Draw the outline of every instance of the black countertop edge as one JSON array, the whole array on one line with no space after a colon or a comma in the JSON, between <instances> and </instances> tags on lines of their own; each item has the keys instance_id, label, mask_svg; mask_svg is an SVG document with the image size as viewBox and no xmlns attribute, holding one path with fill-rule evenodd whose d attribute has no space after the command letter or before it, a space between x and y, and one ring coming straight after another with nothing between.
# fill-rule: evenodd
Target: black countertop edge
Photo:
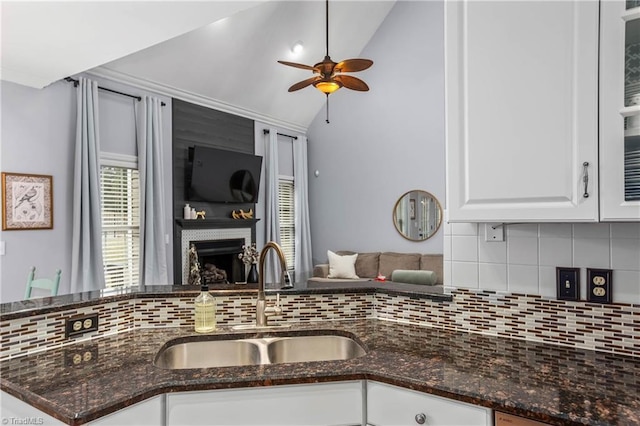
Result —
<instances>
[{"instance_id":1,"label":"black countertop edge","mask_svg":"<svg viewBox=\"0 0 640 426\"><path fill-rule=\"evenodd\" d=\"M139 298L143 299L154 298L175 298L194 297L201 289L197 286L185 286L158 285L154 286L148 286L143 289L136 287L102 290L25 300L0 304L0 321L4 321L71 309ZM362 287L342 287L338 288L326 287L306 289L267 290L267 294L290 294L294 295L307 294L355 294L379 293L403 296L419 299L448 302L453 300L452 295L448 294L419 292L402 289L394 289L392 285L385 288L372 286ZM257 292L257 284L232 284L218 286L210 289L211 293L228 296L238 296Z\"/></svg>"}]
</instances>

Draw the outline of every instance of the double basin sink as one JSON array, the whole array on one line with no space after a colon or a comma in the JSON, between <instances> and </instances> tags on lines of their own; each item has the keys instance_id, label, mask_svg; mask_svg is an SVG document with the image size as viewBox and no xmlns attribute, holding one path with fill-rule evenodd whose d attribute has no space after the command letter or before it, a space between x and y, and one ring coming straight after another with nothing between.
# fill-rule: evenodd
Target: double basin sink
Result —
<instances>
[{"instance_id":1,"label":"double basin sink","mask_svg":"<svg viewBox=\"0 0 640 426\"><path fill-rule=\"evenodd\" d=\"M327 334L323 335L306 335L222 340L213 340L211 336L197 336L186 340L182 338L170 341L161 348L155 358L154 365L164 369L183 369L237 366L339 360L345 360L355 358L366 354L365 349L352 338L336 335Z\"/></svg>"}]
</instances>

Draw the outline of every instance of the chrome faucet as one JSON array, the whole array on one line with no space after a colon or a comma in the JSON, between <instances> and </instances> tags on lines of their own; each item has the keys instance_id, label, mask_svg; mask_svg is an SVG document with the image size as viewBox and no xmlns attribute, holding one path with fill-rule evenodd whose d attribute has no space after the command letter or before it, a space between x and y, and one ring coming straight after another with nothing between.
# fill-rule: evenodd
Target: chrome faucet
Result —
<instances>
[{"instance_id":1,"label":"chrome faucet","mask_svg":"<svg viewBox=\"0 0 640 426\"><path fill-rule=\"evenodd\" d=\"M258 296L256 303L256 327L263 327L267 326L267 317L273 315L279 314L281 310L279 303L273 307L268 307L265 297L265 265L266 255L269 249L273 249L277 255L279 259L282 271L281 270L282 276L286 276L287 268L286 261L284 253L281 248L277 243L271 241L266 243L260 253L259 258Z\"/></svg>"}]
</instances>

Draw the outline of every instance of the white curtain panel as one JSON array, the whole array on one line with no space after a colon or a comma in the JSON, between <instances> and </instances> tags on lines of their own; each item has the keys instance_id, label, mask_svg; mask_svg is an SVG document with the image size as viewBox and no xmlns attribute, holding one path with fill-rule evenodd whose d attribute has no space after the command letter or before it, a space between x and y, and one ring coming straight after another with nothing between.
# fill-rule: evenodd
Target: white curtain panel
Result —
<instances>
[{"instance_id":1,"label":"white curtain panel","mask_svg":"<svg viewBox=\"0 0 640 426\"><path fill-rule=\"evenodd\" d=\"M264 160L265 168L265 242L273 241L280 244L279 219L279 177L278 150L277 129L271 128L265 136L265 156ZM278 258L271 252L270 259L266 264L265 283L280 283L280 268Z\"/></svg>"},{"instance_id":2,"label":"white curtain panel","mask_svg":"<svg viewBox=\"0 0 640 426\"><path fill-rule=\"evenodd\" d=\"M167 256L165 240L166 230L166 220L164 190L163 184L164 180L162 122L161 101L157 98L145 96L138 105L136 126L138 131L137 137L140 186L140 286L164 284L168 284Z\"/></svg>"},{"instance_id":3,"label":"white curtain panel","mask_svg":"<svg viewBox=\"0 0 640 426\"><path fill-rule=\"evenodd\" d=\"M309 214L308 191L308 172L307 149L307 140L306 136L302 136L293 141L294 172L295 186L294 190L295 226L295 283L306 283L313 271L311 236Z\"/></svg>"},{"instance_id":4,"label":"white curtain panel","mask_svg":"<svg viewBox=\"0 0 640 426\"><path fill-rule=\"evenodd\" d=\"M105 285L102 249L101 215L100 196L100 166L99 159L100 151L98 117L98 83L85 78L80 78L77 88L77 113L73 203L72 248L71 280L70 287L71 293L103 289Z\"/></svg>"}]
</instances>

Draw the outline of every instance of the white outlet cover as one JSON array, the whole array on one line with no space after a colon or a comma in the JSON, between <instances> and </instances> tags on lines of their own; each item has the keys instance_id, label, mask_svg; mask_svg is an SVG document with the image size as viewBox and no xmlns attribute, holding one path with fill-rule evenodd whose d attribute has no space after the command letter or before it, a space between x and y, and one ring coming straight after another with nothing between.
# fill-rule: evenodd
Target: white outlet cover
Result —
<instances>
[{"instance_id":1,"label":"white outlet cover","mask_svg":"<svg viewBox=\"0 0 640 426\"><path fill-rule=\"evenodd\" d=\"M485 226L485 241L490 242L504 242L504 228L503 224L495 223L486 223Z\"/></svg>"}]
</instances>

